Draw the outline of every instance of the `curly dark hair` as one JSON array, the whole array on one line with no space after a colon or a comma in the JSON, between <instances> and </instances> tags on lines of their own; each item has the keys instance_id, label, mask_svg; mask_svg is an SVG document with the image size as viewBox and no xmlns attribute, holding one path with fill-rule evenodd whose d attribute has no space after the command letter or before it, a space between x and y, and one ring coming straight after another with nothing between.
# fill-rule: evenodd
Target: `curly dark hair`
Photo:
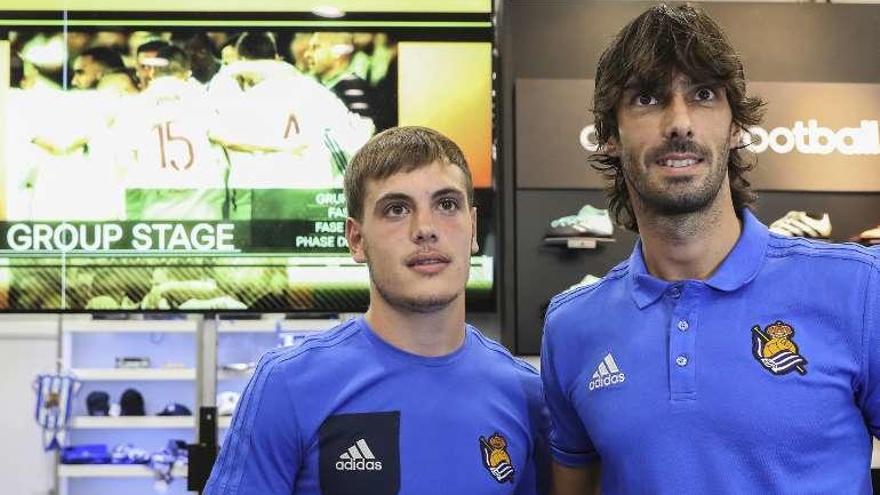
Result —
<instances>
[{"instance_id":1,"label":"curly dark hair","mask_svg":"<svg viewBox=\"0 0 880 495\"><path fill-rule=\"evenodd\" d=\"M702 9L689 4L670 6L662 4L650 8L624 27L601 56L597 67L593 109L599 151L590 155L590 165L608 178L609 208L616 222L633 231L639 231L621 166L621 159L603 152L610 139L618 139L617 107L625 88L634 82L636 86L648 88L668 87L675 73L681 73L696 81L712 83L724 88L732 113L733 123L745 132L749 126L758 125L763 117L765 103L761 98L747 95L743 65L738 55L717 23ZM737 212L752 205L757 198L744 174L755 166L742 158L738 148L730 151L728 159L728 172L734 205Z\"/></svg>"}]
</instances>

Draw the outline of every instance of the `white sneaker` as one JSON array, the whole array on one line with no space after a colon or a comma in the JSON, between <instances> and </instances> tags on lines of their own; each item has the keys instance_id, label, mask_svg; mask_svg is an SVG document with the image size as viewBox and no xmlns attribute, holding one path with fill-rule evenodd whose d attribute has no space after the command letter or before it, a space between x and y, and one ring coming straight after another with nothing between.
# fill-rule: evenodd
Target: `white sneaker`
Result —
<instances>
[{"instance_id":1,"label":"white sneaker","mask_svg":"<svg viewBox=\"0 0 880 495\"><path fill-rule=\"evenodd\" d=\"M829 214L824 213L820 218L802 211L790 211L783 217L773 222L769 228L770 231L781 235L792 237L821 238L826 239L830 237L832 230Z\"/></svg>"},{"instance_id":2,"label":"white sneaker","mask_svg":"<svg viewBox=\"0 0 880 495\"><path fill-rule=\"evenodd\" d=\"M570 290L591 285L595 284L601 280L601 278L588 273L577 283L571 286L566 290Z\"/></svg>"},{"instance_id":3,"label":"white sneaker","mask_svg":"<svg viewBox=\"0 0 880 495\"><path fill-rule=\"evenodd\" d=\"M866 240L880 240L880 224L876 227L871 229L866 230L859 235L860 238Z\"/></svg>"},{"instance_id":4,"label":"white sneaker","mask_svg":"<svg viewBox=\"0 0 880 495\"><path fill-rule=\"evenodd\" d=\"M584 205L576 215L565 216L551 221L550 226L546 233L547 237L580 237L584 236L603 237L610 237L613 233L613 225L607 210L594 208L590 205Z\"/></svg>"},{"instance_id":5,"label":"white sneaker","mask_svg":"<svg viewBox=\"0 0 880 495\"><path fill-rule=\"evenodd\" d=\"M856 242L869 246L880 246L880 224L876 227L868 229L853 237L849 240Z\"/></svg>"}]
</instances>

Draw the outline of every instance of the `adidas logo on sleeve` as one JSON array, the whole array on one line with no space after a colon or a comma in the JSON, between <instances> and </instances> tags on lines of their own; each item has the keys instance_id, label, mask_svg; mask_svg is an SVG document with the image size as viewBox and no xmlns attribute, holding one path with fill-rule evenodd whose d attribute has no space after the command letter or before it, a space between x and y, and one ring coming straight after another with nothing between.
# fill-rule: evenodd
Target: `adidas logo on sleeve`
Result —
<instances>
[{"instance_id":1,"label":"adidas logo on sleeve","mask_svg":"<svg viewBox=\"0 0 880 495\"><path fill-rule=\"evenodd\" d=\"M624 382L626 378L625 374L621 371L611 353L608 353L602 360L593 374L588 384L589 391L601 388L619 384Z\"/></svg>"},{"instance_id":2,"label":"adidas logo on sleeve","mask_svg":"<svg viewBox=\"0 0 880 495\"><path fill-rule=\"evenodd\" d=\"M382 471L382 462L377 460L375 456L364 439L359 439L355 444L349 447L347 451L341 454L335 466L337 471Z\"/></svg>"}]
</instances>

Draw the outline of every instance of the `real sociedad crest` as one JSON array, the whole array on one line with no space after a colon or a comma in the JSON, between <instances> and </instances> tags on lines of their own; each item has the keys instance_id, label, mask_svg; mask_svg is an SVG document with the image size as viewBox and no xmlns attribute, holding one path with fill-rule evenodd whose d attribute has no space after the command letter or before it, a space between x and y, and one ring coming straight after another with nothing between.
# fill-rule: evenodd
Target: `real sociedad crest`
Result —
<instances>
[{"instance_id":1,"label":"real sociedad crest","mask_svg":"<svg viewBox=\"0 0 880 495\"><path fill-rule=\"evenodd\" d=\"M762 331L761 325L752 326L752 348L755 359L766 369L774 375L783 375L795 371L802 375L806 374L807 360L799 354L799 349L793 340L794 328L787 323L777 320Z\"/></svg>"},{"instance_id":2,"label":"real sociedad crest","mask_svg":"<svg viewBox=\"0 0 880 495\"><path fill-rule=\"evenodd\" d=\"M500 433L496 432L488 438L480 436L479 442L484 466L498 483L513 483L514 479L515 469L508 450L507 440Z\"/></svg>"}]
</instances>

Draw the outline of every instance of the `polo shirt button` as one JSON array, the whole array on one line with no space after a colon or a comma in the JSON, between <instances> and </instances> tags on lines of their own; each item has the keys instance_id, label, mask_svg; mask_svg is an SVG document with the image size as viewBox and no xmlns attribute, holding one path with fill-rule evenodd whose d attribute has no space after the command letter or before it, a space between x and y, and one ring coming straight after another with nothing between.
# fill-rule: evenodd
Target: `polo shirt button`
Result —
<instances>
[{"instance_id":1,"label":"polo shirt button","mask_svg":"<svg viewBox=\"0 0 880 495\"><path fill-rule=\"evenodd\" d=\"M679 287L673 287L669 289L669 294L671 298L678 299L681 295L681 291Z\"/></svg>"},{"instance_id":2,"label":"polo shirt button","mask_svg":"<svg viewBox=\"0 0 880 495\"><path fill-rule=\"evenodd\" d=\"M677 328L682 331L684 331L688 330L689 326L688 322L685 320L679 320L677 324Z\"/></svg>"},{"instance_id":3,"label":"polo shirt button","mask_svg":"<svg viewBox=\"0 0 880 495\"><path fill-rule=\"evenodd\" d=\"M688 362L688 358L684 355L680 355L676 358L675 362L679 367L683 367L687 366Z\"/></svg>"}]
</instances>

